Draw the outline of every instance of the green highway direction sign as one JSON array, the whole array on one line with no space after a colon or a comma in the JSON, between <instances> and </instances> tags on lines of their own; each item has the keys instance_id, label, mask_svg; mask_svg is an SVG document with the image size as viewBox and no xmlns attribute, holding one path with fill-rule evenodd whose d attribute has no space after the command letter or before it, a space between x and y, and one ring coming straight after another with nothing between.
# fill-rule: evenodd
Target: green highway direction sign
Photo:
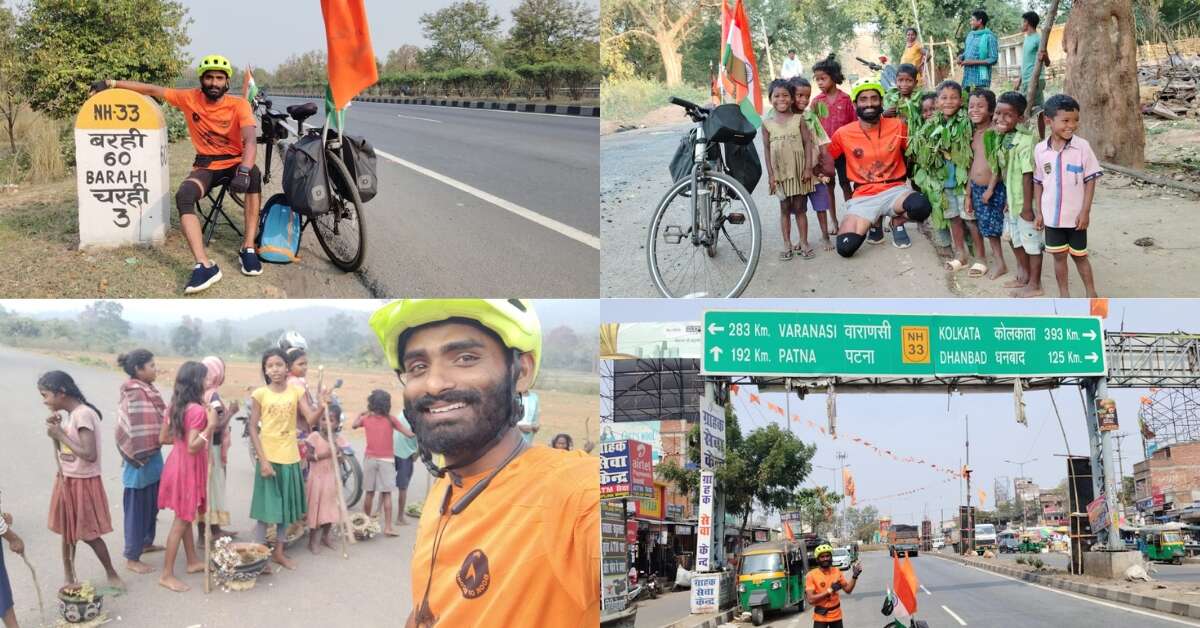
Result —
<instances>
[{"instance_id":1,"label":"green highway direction sign","mask_svg":"<svg viewBox=\"0 0 1200 628\"><path fill-rule=\"evenodd\" d=\"M952 376L959 375L1045 377L1066 376L1104 376L1106 372L1102 323L1098 317L1034 316L924 315L766 311L709 310L704 313L703 375L844 376Z\"/></svg>"}]
</instances>

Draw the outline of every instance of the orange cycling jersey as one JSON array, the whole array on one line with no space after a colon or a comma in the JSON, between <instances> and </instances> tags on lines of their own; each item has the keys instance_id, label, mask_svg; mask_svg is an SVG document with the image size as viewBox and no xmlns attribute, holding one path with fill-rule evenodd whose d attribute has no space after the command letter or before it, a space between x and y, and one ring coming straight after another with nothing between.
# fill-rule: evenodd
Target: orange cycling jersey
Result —
<instances>
[{"instance_id":1,"label":"orange cycling jersey","mask_svg":"<svg viewBox=\"0 0 1200 628\"><path fill-rule=\"evenodd\" d=\"M845 155L847 176L855 184L853 197L874 195L896 186L902 185L907 175L904 156L907 145L907 126L897 118L882 118L875 128L864 130L860 122L852 122L837 129L831 138L831 142L828 148L833 159Z\"/></svg>"},{"instance_id":2,"label":"orange cycling jersey","mask_svg":"<svg viewBox=\"0 0 1200 628\"><path fill-rule=\"evenodd\" d=\"M246 127L255 127L256 123L250 103L243 99L226 95L215 102L210 101L199 88L186 89L165 89L165 100L183 112L192 143L198 156L223 157L203 166L207 169L219 170L231 167L241 163L243 150L242 129Z\"/></svg>"},{"instance_id":3,"label":"orange cycling jersey","mask_svg":"<svg viewBox=\"0 0 1200 628\"><path fill-rule=\"evenodd\" d=\"M830 590L835 582L840 582L844 589L848 584L843 574L836 568L832 568L827 572L819 568L814 568L806 575L806 591L816 596ZM843 619L840 603L839 593L835 592L831 596L814 605L817 609L831 609L823 614L819 613L815 610L813 616L814 622L829 623Z\"/></svg>"},{"instance_id":4,"label":"orange cycling jersey","mask_svg":"<svg viewBox=\"0 0 1200 628\"><path fill-rule=\"evenodd\" d=\"M429 609L439 626L517 626L594 627L599 625L600 597L599 460L595 457L536 445L514 459L465 510L456 515L440 513L449 478L438 479L429 492L423 508L412 563L413 613L418 611L426 591L435 540L444 524L429 587ZM462 478L462 485L453 487L451 505L486 476L487 472Z\"/></svg>"}]
</instances>

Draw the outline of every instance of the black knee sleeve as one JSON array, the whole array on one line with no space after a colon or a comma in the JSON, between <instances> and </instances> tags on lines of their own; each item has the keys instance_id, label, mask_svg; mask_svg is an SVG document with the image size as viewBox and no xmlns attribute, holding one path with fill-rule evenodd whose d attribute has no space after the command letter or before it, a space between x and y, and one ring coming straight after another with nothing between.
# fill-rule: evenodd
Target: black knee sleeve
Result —
<instances>
[{"instance_id":1,"label":"black knee sleeve","mask_svg":"<svg viewBox=\"0 0 1200 628\"><path fill-rule=\"evenodd\" d=\"M916 222L922 222L928 218L932 210L931 205L928 199L923 193L915 192L907 196L903 202L903 207L905 211L905 217Z\"/></svg>"},{"instance_id":2,"label":"black knee sleeve","mask_svg":"<svg viewBox=\"0 0 1200 628\"><path fill-rule=\"evenodd\" d=\"M836 251L843 257L848 258L854 255L864 241L865 236L854 233L848 233L844 234L838 234L836 242Z\"/></svg>"},{"instance_id":3,"label":"black knee sleeve","mask_svg":"<svg viewBox=\"0 0 1200 628\"><path fill-rule=\"evenodd\" d=\"M197 184L191 180L185 180L177 192L176 197L176 206L181 216L195 213L195 203L201 198L202 194Z\"/></svg>"}]
</instances>

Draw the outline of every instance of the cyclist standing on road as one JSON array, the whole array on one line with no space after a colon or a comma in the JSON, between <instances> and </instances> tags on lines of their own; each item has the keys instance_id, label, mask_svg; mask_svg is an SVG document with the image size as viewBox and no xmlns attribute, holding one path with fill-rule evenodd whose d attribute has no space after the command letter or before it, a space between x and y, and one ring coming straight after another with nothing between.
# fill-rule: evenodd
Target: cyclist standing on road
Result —
<instances>
[{"instance_id":1,"label":"cyclist standing on road","mask_svg":"<svg viewBox=\"0 0 1200 628\"><path fill-rule=\"evenodd\" d=\"M832 566L832 547L827 544L821 544L814 551L819 566L810 570L806 577L806 601L813 606L814 628L843 628L843 614L840 608L839 590L849 595L855 587L862 568L857 562L853 567L851 582L847 582L840 570Z\"/></svg>"},{"instance_id":2,"label":"cyclist standing on road","mask_svg":"<svg viewBox=\"0 0 1200 628\"><path fill-rule=\"evenodd\" d=\"M92 84L93 93L110 88L128 89L169 103L182 111L197 155L191 172L181 185L175 197L182 230L197 263L184 290L187 295L205 290L221 279L221 272L217 264L209 259L205 250L200 222L195 213L195 205L218 183L228 181L232 191L244 195L245 217L244 242L238 253L242 274L250 276L261 275L262 267L254 247L261 197L261 173L255 164L257 128L251 105L245 99L226 96L234 72L230 62L220 54L202 57L198 70L201 86L193 89L174 89L132 81L104 80Z\"/></svg>"},{"instance_id":3,"label":"cyclist standing on road","mask_svg":"<svg viewBox=\"0 0 1200 628\"><path fill-rule=\"evenodd\" d=\"M523 415L523 398L536 378L542 350L542 334L539 319L526 301L514 299L412 299L392 302L375 312L369 321L403 386L404 411L417 436L419 454L436 481L425 500L411 564L413 610L406 623L408 627L493 625L598 626L600 606L599 557L599 460L582 452L568 452L525 443L516 425ZM433 453L444 454L445 467L434 463Z\"/></svg>"}]
</instances>

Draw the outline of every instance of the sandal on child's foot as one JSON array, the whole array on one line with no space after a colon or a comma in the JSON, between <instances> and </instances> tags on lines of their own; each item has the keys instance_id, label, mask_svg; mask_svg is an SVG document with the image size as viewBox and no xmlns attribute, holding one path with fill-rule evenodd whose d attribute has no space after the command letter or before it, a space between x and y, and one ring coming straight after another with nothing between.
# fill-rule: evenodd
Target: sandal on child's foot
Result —
<instances>
[{"instance_id":1,"label":"sandal on child's foot","mask_svg":"<svg viewBox=\"0 0 1200 628\"><path fill-rule=\"evenodd\" d=\"M793 256L793 252L791 248L787 249L787 250L780 252L779 257L780 261L787 261L791 260Z\"/></svg>"}]
</instances>

